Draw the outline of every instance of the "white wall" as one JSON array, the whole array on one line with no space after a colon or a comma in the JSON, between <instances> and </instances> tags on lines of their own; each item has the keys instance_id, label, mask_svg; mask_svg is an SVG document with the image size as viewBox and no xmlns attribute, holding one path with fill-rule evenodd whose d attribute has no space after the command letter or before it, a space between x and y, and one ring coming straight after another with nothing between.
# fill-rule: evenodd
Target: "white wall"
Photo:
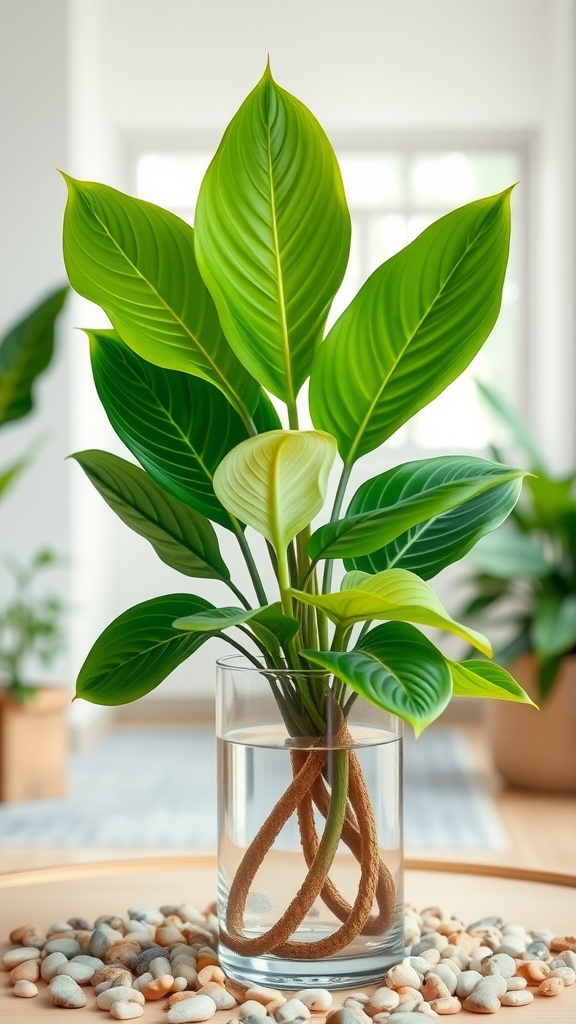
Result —
<instances>
[{"instance_id":1,"label":"white wall","mask_svg":"<svg viewBox=\"0 0 576 1024\"><path fill-rule=\"evenodd\" d=\"M18 209L12 209L14 225L24 222L33 208L44 244L61 219L62 199L49 168L63 159L65 124L69 120L69 154L64 167L73 174L125 187L125 155L132 135L150 131L220 134L245 95L260 77L269 51L276 79L310 106L329 132L500 129L533 134L539 174L533 193L537 239L531 309L538 389L532 396L531 415L549 451L566 463L575 457L574 390L574 221L572 199L574 172L574 5L571 0L402 0L244 0L69 0L69 87L67 113L63 108L63 64L52 56L63 52L64 38L59 30L64 3L21 2L9 11L9 26L33 25L30 75L35 83L29 96L22 87L18 115L7 101L4 116L14 132L27 136L24 149L12 146L12 192L18 191ZM75 466L68 465L58 487L58 505L63 507L67 488L74 502L75 601L81 611L74 630L72 662L75 669L94 636L116 613L146 597L179 589L187 582L158 563L146 543L131 535L95 497ZM70 339L72 380L69 448L114 445L92 391L81 337ZM209 648L157 693L164 695L185 692L194 677L196 693L210 691L212 654ZM53 420L62 431L67 401L61 380L58 405L53 401ZM0 68L3 81L19 74L15 47L8 46L8 65ZM34 257L28 252L14 278L31 280ZM44 145L46 120L34 104L59 106L48 114L49 136ZM33 196L20 186L33 175L39 187ZM12 200L3 188L0 201L8 214ZM77 310L74 322L88 324L89 313ZM55 47L44 46L45 38L57 34ZM28 7L36 8L40 20L28 18ZM43 123L41 137L33 133Z\"/></svg>"}]
</instances>

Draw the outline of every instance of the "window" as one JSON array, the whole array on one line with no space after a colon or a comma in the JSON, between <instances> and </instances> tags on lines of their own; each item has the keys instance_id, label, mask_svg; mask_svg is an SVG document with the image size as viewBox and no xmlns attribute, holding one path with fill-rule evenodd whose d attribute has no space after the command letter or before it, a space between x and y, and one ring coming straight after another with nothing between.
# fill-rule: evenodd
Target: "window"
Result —
<instances>
[{"instance_id":1,"label":"window","mask_svg":"<svg viewBox=\"0 0 576 1024\"><path fill-rule=\"evenodd\" d=\"M527 344L526 339L526 200L528 173L526 146L521 140L512 144L496 139L482 140L482 144L453 139L441 146L424 140L385 146L345 144L336 147L352 217L352 245L348 271L332 308L330 322L343 310L370 273L444 213L474 199L499 191L520 180L523 187L513 193L513 238L501 313L492 335L469 369L429 406L420 413L388 443L417 451L450 449L456 442L458 449L482 450L494 434L477 394L473 379L479 378L493 384L520 408L524 404ZM180 144L174 146L150 145L133 147L130 163L136 194L174 212L193 224L194 207L199 187L213 151L212 147L197 148Z\"/></svg>"}]
</instances>

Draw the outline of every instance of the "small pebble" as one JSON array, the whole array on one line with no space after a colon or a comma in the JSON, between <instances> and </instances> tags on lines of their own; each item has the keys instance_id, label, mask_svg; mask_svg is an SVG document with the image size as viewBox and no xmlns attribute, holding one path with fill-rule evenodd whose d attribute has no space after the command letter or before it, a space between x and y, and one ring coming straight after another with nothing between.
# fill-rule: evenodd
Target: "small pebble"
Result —
<instances>
[{"instance_id":1,"label":"small pebble","mask_svg":"<svg viewBox=\"0 0 576 1024\"><path fill-rule=\"evenodd\" d=\"M8 971L29 960L39 959L41 955L41 951L35 947L19 947L5 953L2 959L3 968Z\"/></svg>"},{"instance_id":2,"label":"small pebble","mask_svg":"<svg viewBox=\"0 0 576 1024\"><path fill-rule=\"evenodd\" d=\"M65 975L71 978L80 985L84 985L89 984L95 973L95 969L87 965L70 961L66 961L64 964L60 964L56 970L56 976L61 975Z\"/></svg>"},{"instance_id":3,"label":"small pebble","mask_svg":"<svg viewBox=\"0 0 576 1024\"><path fill-rule=\"evenodd\" d=\"M346 1007L341 1007L334 1010L326 1017L326 1022L332 1024L358 1024L358 1016L353 1009Z\"/></svg>"},{"instance_id":4,"label":"small pebble","mask_svg":"<svg viewBox=\"0 0 576 1024\"><path fill-rule=\"evenodd\" d=\"M238 1009L238 1016L241 1018L248 1017L249 1015L267 1017L267 1013L266 1008L263 1004L256 1000L250 999L252 1000L245 1000Z\"/></svg>"},{"instance_id":5,"label":"small pebble","mask_svg":"<svg viewBox=\"0 0 576 1024\"><path fill-rule=\"evenodd\" d=\"M525 952L527 947L525 942L520 936L510 935L505 937L498 951L500 954L504 953L516 958L522 956Z\"/></svg>"},{"instance_id":6,"label":"small pebble","mask_svg":"<svg viewBox=\"0 0 576 1024\"><path fill-rule=\"evenodd\" d=\"M433 1000L430 1004L433 1010L440 1015L451 1015L459 1012L462 1007L462 1005L459 999L453 996L444 997Z\"/></svg>"},{"instance_id":7,"label":"small pebble","mask_svg":"<svg viewBox=\"0 0 576 1024\"><path fill-rule=\"evenodd\" d=\"M166 1017L169 1024L194 1024L194 1022L209 1020L216 1013L216 1007L213 1000L208 996L195 995L190 999L183 1000L174 1004L168 1011Z\"/></svg>"},{"instance_id":8,"label":"small pebble","mask_svg":"<svg viewBox=\"0 0 576 1024\"><path fill-rule=\"evenodd\" d=\"M282 1005L276 1009L274 1017L278 1024L285 1024L292 1021L306 1019L310 1017L310 1011L306 1005L299 999L295 998L290 998Z\"/></svg>"},{"instance_id":9,"label":"small pebble","mask_svg":"<svg viewBox=\"0 0 576 1024\"><path fill-rule=\"evenodd\" d=\"M82 951L80 946L77 940L72 938L61 938L48 941L44 945L44 952L48 953L57 952L63 953L67 958L71 958L76 955L80 954Z\"/></svg>"},{"instance_id":10,"label":"small pebble","mask_svg":"<svg viewBox=\"0 0 576 1024\"><path fill-rule=\"evenodd\" d=\"M206 995L213 999L217 1010L229 1010L237 1006L237 1001L223 986L219 985L215 982L208 982L198 989L198 995Z\"/></svg>"},{"instance_id":11,"label":"small pebble","mask_svg":"<svg viewBox=\"0 0 576 1024\"><path fill-rule=\"evenodd\" d=\"M477 971L468 970L469 971L462 971L457 980L456 989L456 994L460 999L465 998L471 993L477 984L482 979L482 975Z\"/></svg>"},{"instance_id":12,"label":"small pebble","mask_svg":"<svg viewBox=\"0 0 576 1024\"><path fill-rule=\"evenodd\" d=\"M576 973L567 965L562 963L562 964L553 968L550 963L549 965L551 972L551 977L557 977L561 978L565 987L569 987L576 982Z\"/></svg>"},{"instance_id":13,"label":"small pebble","mask_svg":"<svg viewBox=\"0 0 576 1024\"><path fill-rule=\"evenodd\" d=\"M16 982L13 989L13 994L18 997L23 998L31 998L38 995L38 988L33 982L22 979Z\"/></svg>"},{"instance_id":14,"label":"small pebble","mask_svg":"<svg viewBox=\"0 0 576 1024\"><path fill-rule=\"evenodd\" d=\"M523 1006L533 1001L533 994L527 989L519 990L509 990L500 997L501 1005L504 1006Z\"/></svg>"},{"instance_id":15,"label":"small pebble","mask_svg":"<svg viewBox=\"0 0 576 1024\"><path fill-rule=\"evenodd\" d=\"M550 997L559 995L564 990L564 984L561 978L557 977L549 977L540 983L537 990L539 995Z\"/></svg>"},{"instance_id":16,"label":"small pebble","mask_svg":"<svg viewBox=\"0 0 576 1024\"><path fill-rule=\"evenodd\" d=\"M550 953L548 946L546 943L540 940L536 940L531 942L526 948L521 957L526 960L535 959L546 961L549 959Z\"/></svg>"},{"instance_id":17,"label":"small pebble","mask_svg":"<svg viewBox=\"0 0 576 1024\"><path fill-rule=\"evenodd\" d=\"M442 979L435 973L429 973L425 979L421 987L424 998L428 1003L434 1000L450 997L452 994ZM454 984L454 992L456 989L456 984ZM453 977L454 982L456 982L454 975Z\"/></svg>"},{"instance_id":18,"label":"small pebble","mask_svg":"<svg viewBox=\"0 0 576 1024\"><path fill-rule=\"evenodd\" d=\"M172 974L165 974L146 982L145 984L140 983L140 991L147 1001L154 1001L162 998L171 991L173 980Z\"/></svg>"},{"instance_id":19,"label":"small pebble","mask_svg":"<svg viewBox=\"0 0 576 1024\"><path fill-rule=\"evenodd\" d=\"M9 980L11 985L15 985L18 981L23 980L33 983L37 981L40 975L40 967L37 960L28 960L18 965L11 970L9 974ZM567 971L571 970L564 964L561 966Z\"/></svg>"},{"instance_id":20,"label":"small pebble","mask_svg":"<svg viewBox=\"0 0 576 1024\"><path fill-rule=\"evenodd\" d=\"M507 991L514 991L525 990L527 986L527 980L520 976L514 975L516 976L506 979Z\"/></svg>"},{"instance_id":21,"label":"small pebble","mask_svg":"<svg viewBox=\"0 0 576 1024\"><path fill-rule=\"evenodd\" d=\"M56 975L50 982L48 988L48 994L53 1005L68 1008L77 1008L84 1007L87 1001L84 993L80 987L73 979L63 975Z\"/></svg>"},{"instance_id":22,"label":"small pebble","mask_svg":"<svg viewBox=\"0 0 576 1024\"><path fill-rule=\"evenodd\" d=\"M389 988L397 989L404 986L409 986L417 989L420 985L420 978L417 971L408 964L404 963L393 966L388 972L386 982Z\"/></svg>"},{"instance_id":23,"label":"small pebble","mask_svg":"<svg viewBox=\"0 0 576 1024\"><path fill-rule=\"evenodd\" d=\"M496 953L492 956L485 959L482 963L482 967L484 976L496 975L497 974L505 978L512 977L516 971L516 967L514 958L505 953Z\"/></svg>"},{"instance_id":24,"label":"small pebble","mask_svg":"<svg viewBox=\"0 0 576 1024\"><path fill-rule=\"evenodd\" d=\"M110 1014L114 1019L125 1020L134 1019L143 1016L144 1012L144 1007L134 1002L129 1002L115 1001L110 1008Z\"/></svg>"},{"instance_id":25,"label":"small pebble","mask_svg":"<svg viewBox=\"0 0 576 1024\"><path fill-rule=\"evenodd\" d=\"M143 995L138 991L127 986L114 986L109 989L97 995L96 1004L100 1010L109 1010L114 1002L120 1001L125 1003L129 1002L133 1002L143 1006L145 1001Z\"/></svg>"},{"instance_id":26,"label":"small pebble","mask_svg":"<svg viewBox=\"0 0 576 1024\"><path fill-rule=\"evenodd\" d=\"M296 993L295 998L304 1004L309 1010L319 1012L326 1012L330 1007L332 1003L332 995L328 990L319 988L317 989L304 989ZM276 994L281 996L281 992ZM368 1002L368 996L365 1001Z\"/></svg>"},{"instance_id":27,"label":"small pebble","mask_svg":"<svg viewBox=\"0 0 576 1024\"><path fill-rule=\"evenodd\" d=\"M372 995L369 1001L365 1006L365 1013L372 1017L383 1012L389 1012L395 1009L400 1004L400 997L396 991L387 987L379 987Z\"/></svg>"},{"instance_id":28,"label":"small pebble","mask_svg":"<svg viewBox=\"0 0 576 1024\"><path fill-rule=\"evenodd\" d=\"M570 936L558 937L558 936L551 939L550 944L550 950L554 952L569 951L576 952L576 936Z\"/></svg>"}]
</instances>

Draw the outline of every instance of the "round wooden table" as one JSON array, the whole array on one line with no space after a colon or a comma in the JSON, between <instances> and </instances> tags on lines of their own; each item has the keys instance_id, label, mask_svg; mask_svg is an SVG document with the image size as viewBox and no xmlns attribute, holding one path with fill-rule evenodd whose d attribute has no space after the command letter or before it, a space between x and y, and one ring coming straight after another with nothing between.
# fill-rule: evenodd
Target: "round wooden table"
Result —
<instances>
[{"instance_id":1,"label":"round wooden table","mask_svg":"<svg viewBox=\"0 0 576 1024\"><path fill-rule=\"evenodd\" d=\"M54 921L77 915L93 918L103 914L124 914L129 906L187 902L202 909L213 900L216 890L216 865L211 855L98 863L38 869L0 874L0 956L10 947L6 937L13 928L26 922L46 928ZM547 926L560 935L576 933L576 876L459 864L406 861L405 897L419 908L437 903L450 912L471 920L490 914L501 914L510 922L520 923L529 928ZM29 1000L14 998L5 972L0 975L0 1021L10 1024L41 1024L45 1017L48 1024L70 1023L70 1011L52 1007L41 981L39 997ZM499 1021L511 1014L517 1024L567 1024L576 1022L576 984L553 998L536 997L530 1005L516 1009L502 1008L492 1019ZM164 1000L146 1005L143 1021L153 1024L165 1021ZM104 1019L94 1002L91 986L87 986L88 1005L79 1012L83 1017ZM214 1024L223 1024L233 1016L233 1011L222 1011L213 1018ZM479 1016L462 1010L455 1018L459 1021L477 1020ZM341 991L334 1000L341 1003L347 993Z\"/></svg>"}]
</instances>

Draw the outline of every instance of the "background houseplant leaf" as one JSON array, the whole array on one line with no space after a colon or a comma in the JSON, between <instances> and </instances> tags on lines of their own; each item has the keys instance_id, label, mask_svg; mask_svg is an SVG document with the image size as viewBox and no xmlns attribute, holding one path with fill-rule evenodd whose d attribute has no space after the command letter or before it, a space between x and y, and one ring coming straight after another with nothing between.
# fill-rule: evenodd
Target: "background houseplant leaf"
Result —
<instances>
[{"instance_id":1,"label":"background houseplant leaf","mask_svg":"<svg viewBox=\"0 0 576 1024\"><path fill-rule=\"evenodd\" d=\"M92 647L79 673L76 686L76 696L97 704L112 706L132 702L150 692L209 638L205 633L184 633L173 628L173 620L212 607L205 599L186 594L172 594L145 601L129 609L116 618L103 632Z\"/></svg>"},{"instance_id":2,"label":"background houseplant leaf","mask_svg":"<svg viewBox=\"0 0 576 1024\"><path fill-rule=\"evenodd\" d=\"M350 465L360 456L376 448L458 376L472 360L492 330L500 308L502 288L508 255L510 230L509 191L477 201L441 217L411 243L374 272L333 327L315 358L310 381L310 408L314 425L335 435L344 464Z\"/></svg>"},{"instance_id":3,"label":"background houseplant leaf","mask_svg":"<svg viewBox=\"0 0 576 1024\"><path fill-rule=\"evenodd\" d=\"M66 178L68 195L64 224L64 257L70 282L77 292L101 306L124 342L145 359L169 369L181 370L202 377L218 387L244 419L249 419L258 399L258 386L235 356L223 334L213 302L197 268L194 252L193 229L178 217L147 202L127 196L108 186Z\"/></svg>"},{"instance_id":4,"label":"background houseplant leaf","mask_svg":"<svg viewBox=\"0 0 576 1024\"><path fill-rule=\"evenodd\" d=\"M455 696L490 698L532 704L534 703L512 676L497 664L480 660L468 660L461 662L455 662L447 659L453 682L453 692Z\"/></svg>"},{"instance_id":5,"label":"background houseplant leaf","mask_svg":"<svg viewBox=\"0 0 576 1024\"><path fill-rule=\"evenodd\" d=\"M451 618L432 589L416 575L402 569L391 569L362 579L354 578L354 589L347 589L350 581L345 579L344 584L347 588L338 593L315 595L297 591L292 592L298 600L322 609L337 626L347 628L357 622L379 619L418 623L442 629L458 635L490 657L492 653L491 645L482 634L466 627Z\"/></svg>"},{"instance_id":6,"label":"background houseplant leaf","mask_svg":"<svg viewBox=\"0 0 576 1024\"><path fill-rule=\"evenodd\" d=\"M62 308L69 290L67 286L53 291L38 305L6 333L0 342L0 425L22 418L33 409L33 385L36 379L47 367L53 355L55 321Z\"/></svg>"},{"instance_id":7,"label":"background houseplant leaf","mask_svg":"<svg viewBox=\"0 0 576 1024\"><path fill-rule=\"evenodd\" d=\"M506 529L482 538L469 555L470 562L477 570L504 579L537 579L547 575L551 568L539 544L527 534L515 533Z\"/></svg>"},{"instance_id":8,"label":"background houseplant leaf","mask_svg":"<svg viewBox=\"0 0 576 1024\"><path fill-rule=\"evenodd\" d=\"M531 637L533 648L539 657L544 661L571 652L576 646L576 594L563 595L553 592L549 593L545 592L538 597L535 603Z\"/></svg>"},{"instance_id":9,"label":"background houseplant leaf","mask_svg":"<svg viewBox=\"0 0 576 1024\"><path fill-rule=\"evenodd\" d=\"M230 513L251 526L270 541L278 553L285 551L290 540L307 525L323 506L328 478L336 453L336 443L330 435L315 431L290 431L276 430L250 438L240 444L223 459L214 476L214 488L217 496Z\"/></svg>"},{"instance_id":10,"label":"background houseplant leaf","mask_svg":"<svg viewBox=\"0 0 576 1024\"><path fill-rule=\"evenodd\" d=\"M215 531L208 520L188 505L164 490L140 468L114 455L99 451L83 451L71 456L77 461L100 494L126 525L150 542L161 560L173 568L190 577L221 579L226 582L230 579L229 571L222 559Z\"/></svg>"},{"instance_id":11,"label":"background houseplant leaf","mask_svg":"<svg viewBox=\"0 0 576 1024\"><path fill-rule=\"evenodd\" d=\"M372 703L409 722L417 735L441 714L451 698L452 690L450 670L442 655L416 628L408 624L389 622L371 629L352 652L303 652L309 661L332 672L347 683L354 691Z\"/></svg>"},{"instance_id":12,"label":"background houseplant leaf","mask_svg":"<svg viewBox=\"0 0 576 1024\"><path fill-rule=\"evenodd\" d=\"M323 558L345 558L349 567L368 568L370 560L361 560L360 556L371 554L401 538L404 545L417 540L420 527L426 536L425 551L428 541L428 534L435 519L454 509L458 509L478 496L497 487L510 484L510 488L502 497L502 504L514 501L524 472L506 467L493 465L482 460L465 459L459 464L456 458L445 459L446 473L442 469L445 460L425 460L421 463L406 464L374 478L361 487L353 499L345 518L328 523L316 530L310 539L308 550L314 561ZM468 533L461 527L454 538L453 550L458 552ZM425 564L425 555L416 548L415 561ZM442 464L436 474L432 465L430 475L427 466L438 461ZM499 514L500 501L492 499L496 518ZM483 518L487 524L492 520L487 510ZM419 527L409 538L404 535L414 527ZM411 480L412 467L415 467L414 487ZM472 471L475 461L477 472Z\"/></svg>"},{"instance_id":13,"label":"background houseplant leaf","mask_svg":"<svg viewBox=\"0 0 576 1024\"><path fill-rule=\"evenodd\" d=\"M527 425L510 405L493 389L483 382L476 380L476 387L489 409L508 429L514 441L529 457L531 468L540 470L544 468L546 463L532 434Z\"/></svg>"},{"instance_id":14,"label":"background houseplant leaf","mask_svg":"<svg viewBox=\"0 0 576 1024\"><path fill-rule=\"evenodd\" d=\"M276 85L268 67L263 77L232 120L202 183L195 214L195 240L198 265L215 301L226 336L241 361L266 388L293 408L297 393L308 376L316 347L320 342L328 311L345 272L350 244L350 223L339 168L329 141L315 118L300 101Z\"/></svg>"},{"instance_id":15,"label":"background houseplant leaf","mask_svg":"<svg viewBox=\"0 0 576 1024\"><path fill-rule=\"evenodd\" d=\"M154 480L173 495L221 525L234 531L237 527L214 493L213 484L214 472L225 454L248 436L243 422L219 389L199 377L153 365L136 354L111 331L88 331L93 374L98 394L115 431ZM279 426L278 416L262 391L254 417L257 426L265 430Z\"/></svg>"}]
</instances>

